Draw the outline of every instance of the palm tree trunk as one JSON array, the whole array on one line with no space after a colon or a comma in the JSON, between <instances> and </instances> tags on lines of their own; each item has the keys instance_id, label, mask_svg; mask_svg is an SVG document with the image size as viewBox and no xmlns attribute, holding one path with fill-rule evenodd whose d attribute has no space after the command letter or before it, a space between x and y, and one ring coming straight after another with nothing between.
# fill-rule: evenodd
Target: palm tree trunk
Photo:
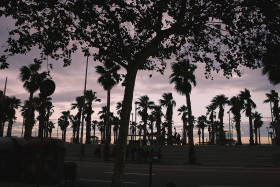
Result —
<instances>
[{"instance_id":1,"label":"palm tree trunk","mask_svg":"<svg viewBox=\"0 0 280 187\"><path fill-rule=\"evenodd\" d=\"M270 102L269 100L270 104L271 116L272 124L275 124L273 123L274 121L273 116L273 112L271 100ZM273 131L273 135L275 138L275 126L274 125L272 127Z\"/></svg>"},{"instance_id":2,"label":"palm tree trunk","mask_svg":"<svg viewBox=\"0 0 280 187\"><path fill-rule=\"evenodd\" d=\"M143 145L147 145L146 134L147 136L147 119L144 119L143 130Z\"/></svg>"},{"instance_id":3,"label":"palm tree trunk","mask_svg":"<svg viewBox=\"0 0 280 187\"><path fill-rule=\"evenodd\" d=\"M258 128L259 134L258 132L259 138L259 144L261 145L260 132L260 127Z\"/></svg>"},{"instance_id":4,"label":"palm tree trunk","mask_svg":"<svg viewBox=\"0 0 280 187\"><path fill-rule=\"evenodd\" d=\"M13 120L9 120L9 122L7 132L7 137L11 137L12 131Z\"/></svg>"},{"instance_id":5,"label":"palm tree trunk","mask_svg":"<svg viewBox=\"0 0 280 187\"><path fill-rule=\"evenodd\" d=\"M194 127L193 122L192 111L191 106L190 93L187 93L186 95L186 99L188 111L188 115L189 129L188 133L189 139L189 143L190 147L188 157L189 155L189 163L193 164L196 163L196 155L194 146L193 135L193 125Z\"/></svg>"},{"instance_id":6,"label":"palm tree trunk","mask_svg":"<svg viewBox=\"0 0 280 187\"><path fill-rule=\"evenodd\" d=\"M104 151L104 161L109 161L110 159L110 150L109 145L111 141L111 126L109 117L110 113L110 95L111 89L108 89L107 92L107 113L105 119L106 119L105 124L105 131L106 137Z\"/></svg>"},{"instance_id":7,"label":"palm tree trunk","mask_svg":"<svg viewBox=\"0 0 280 187\"><path fill-rule=\"evenodd\" d=\"M173 144L172 139L172 113L173 113L172 109L173 111L172 107L174 106L168 106L166 114L167 118L168 128L168 133L167 131L168 137L167 136L168 140L168 142L167 140L168 145L172 145Z\"/></svg>"},{"instance_id":8,"label":"palm tree trunk","mask_svg":"<svg viewBox=\"0 0 280 187\"><path fill-rule=\"evenodd\" d=\"M185 145L186 145L186 121L184 116L183 123L183 139L182 144Z\"/></svg>"},{"instance_id":9,"label":"palm tree trunk","mask_svg":"<svg viewBox=\"0 0 280 187\"><path fill-rule=\"evenodd\" d=\"M204 128L202 128L202 143L204 146Z\"/></svg>"},{"instance_id":10,"label":"palm tree trunk","mask_svg":"<svg viewBox=\"0 0 280 187\"><path fill-rule=\"evenodd\" d=\"M254 145L253 132L253 128L252 115L250 110L249 119L249 126L250 130L249 128L250 132L250 145Z\"/></svg>"},{"instance_id":11,"label":"palm tree trunk","mask_svg":"<svg viewBox=\"0 0 280 187\"><path fill-rule=\"evenodd\" d=\"M199 128L198 132L199 138L199 145L201 145L201 133Z\"/></svg>"},{"instance_id":12,"label":"palm tree trunk","mask_svg":"<svg viewBox=\"0 0 280 187\"><path fill-rule=\"evenodd\" d=\"M219 127L219 142L222 144L224 144L225 137L224 130L223 122L224 110L223 108L220 108L219 115L219 122L220 120Z\"/></svg>"},{"instance_id":13,"label":"palm tree trunk","mask_svg":"<svg viewBox=\"0 0 280 187\"><path fill-rule=\"evenodd\" d=\"M215 128L213 116L211 118L212 131L211 132L211 143L214 144L215 140ZM212 113L211 115L213 115L213 110Z\"/></svg>"},{"instance_id":14,"label":"palm tree trunk","mask_svg":"<svg viewBox=\"0 0 280 187\"><path fill-rule=\"evenodd\" d=\"M130 113L132 108L133 94L134 90L137 71L136 67L132 69L131 68L127 70L126 81L126 83L123 101L122 103L123 105L121 113L121 117L119 135L117 146L117 151L114 168L114 173L112 181L112 187L121 187L123 186L122 181L124 181L124 171L126 152L127 140L128 130L130 118Z\"/></svg>"},{"instance_id":15,"label":"palm tree trunk","mask_svg":"<svg viewBox=\"0 0 280 187\"><path fill-rule=\"evenodd\" d=\"M255 144L258 145L258 132L256 128L254 129L255 135Z\"/></svg>"},{"instance_id":16,"label":"palm tree trunk","mask_svg":"<svg viewBox=\"0 0 280 187\"><path fill-rule=\"evenodd\" d=\"M236 120L236 125L237 139L237 145L242 145L241 136L240 124L240 120Z\"/></svg>"},{"instance_id":17,"label":"palm tree trunk","mask_svg":"<svg viewBox=\"0 0 280 187\"><path fill-rule=\"evenodd\" d=\"M1 124L0 129L0 137L3 137L4 133L4 128L5 122L1 122L0 126Z\"/></svg>"},{"instance_id":18,"label":"palm tree trunk","mask_svg":"<svg viewBox=\"0 0 280 187\"><path fill-rule=\"evenodd\" d=\"M28 111L27 112L28 116L25 120L25 127L24 138L28 140L32 137L32 129L34 125L34 112L35 110L33 104L31 102L33 98L33 92L30 92L29 101Z\"/></svg>"},{"instance_id":19,"label":"palm tree trunk","mask_svg":"<svg viewBox=\"0 0 280 187\"><path fill-rule=\"evenodd\" d=\"M76 138L75 143L79 143L79 137L80 131L81 119L82 111L79 111L79 115L80 114L78 118L78 121L79 125L77 127L76 132L77 130L76 134Z\"/></svg>"}]
</instances>

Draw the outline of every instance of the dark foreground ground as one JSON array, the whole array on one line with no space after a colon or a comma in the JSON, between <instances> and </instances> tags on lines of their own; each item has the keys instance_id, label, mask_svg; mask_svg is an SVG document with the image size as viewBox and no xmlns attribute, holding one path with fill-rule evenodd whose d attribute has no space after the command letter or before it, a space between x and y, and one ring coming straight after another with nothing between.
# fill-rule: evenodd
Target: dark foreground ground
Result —
<instances>
[{"instance_id":1,"label":"dark foreground ground","mask_svg":"<svg viewBox=\"0 0 280 187\"><path fill-rule=\"evenodd\" d=\"M190 165L167 165L155 163L152 167L152 187L165 187L167 183L173 182L178 187L248 187L280 187L280 166L270 167L252 167L216 166ZM110 187L113 173L113 163L94 162L76 161L77 165L77 178L73 184L74 187ZM124 187L149 187L150 181L150 167L149 163L142 163L140 164L126 164ZM49 185L26 184L22 183L2 182L0 180L0 187L26 187L47 186ZM61 183L53 186L61 187L64 186L72 186L70 183L65 185L63 180Z\"/></svg>"}]
</instances>

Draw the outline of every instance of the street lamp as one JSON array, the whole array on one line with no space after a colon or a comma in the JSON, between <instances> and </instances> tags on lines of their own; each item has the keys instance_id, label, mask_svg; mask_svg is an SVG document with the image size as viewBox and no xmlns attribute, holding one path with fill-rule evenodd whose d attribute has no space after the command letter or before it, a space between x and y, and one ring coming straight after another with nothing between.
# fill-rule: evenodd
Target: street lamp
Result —
<instances>
[{"instance_id":1,"label":"street lamp","mask_svg":"<svg viewBox=\"0 0 280 187\"><path fill-rule=\"evenodd\" d=\"M230 124L231 126L230 119L230 111L226 112L229 114L229 139L231 139L231 131Z\"/></svg>"}]
</instances>

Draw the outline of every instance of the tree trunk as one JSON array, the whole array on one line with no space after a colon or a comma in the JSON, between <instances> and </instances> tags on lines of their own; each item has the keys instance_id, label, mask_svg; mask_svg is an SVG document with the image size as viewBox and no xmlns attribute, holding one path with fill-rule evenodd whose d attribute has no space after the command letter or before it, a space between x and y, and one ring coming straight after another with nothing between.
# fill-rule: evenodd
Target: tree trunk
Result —
<instances>
[{"instance_id":1,"label":"tree trunk","mask_svg":"<svg viewBox=\"0 0 280 187\"><path fill-rule=\"evenodd\" d=\"M202 128L202 143L204 146L205 141L204 143L204 128Z\"/></svg>"},{"instance_id":2,"label":"tree trunk","mask_svg":"<svg viewBox=\"0 0 280 187\"><path fill-rule=\"evenodd\" d=\"M260 127L258 128L259 134L258 132L259 138L259 144L261 145L260 132Z\"/></svg>"},{"instance_id":3,"label":"tree trunk","mask_svg":"<svg viewBox=\"0 0 280 187\"><path fill-rule=\"evenodd\" d=\"M46 112L45 109L45 102L46 98L42 98L43 100L40 107L39 108L39 114L40 112L39 116L40 114L39 127L38 136L39 138L43 138L44 129L45 119Z\"/></svg>"},{"instance_id":4,"label":"tree trunk","mask_svg":"<svg viewBox=\"0 0 280 187\"><path fill-rule=\"evenodd\" d=\"M161 119L159 118L158 117L156 121L157 135L156 139L158 143L158 145L161 145L161 131L160 127L161 123Z\"/></svg>"},{"instance_id":5,"label":"tree trunk","mask_svg":"<svg viewBox=\"0 0 280 187\"><path fill-rule=\"evenodd\" d=\"M144 124L143 125L143 143L141 144L146 145L147 145L146 134L147 136L147 117L146 116L148 115L146 111L146 113L145 116L146 114L145 119L143 119Z\"/></svg>"},{"instance_id":6,"label":"tree trunk","mask_svg":"<svg viewBox=\"0 0 280 187\"><path fill-rule=\"evenodd\" d=\"M211 127L212 125L211 134L211 143L214 144L215 140L215 129L213 115L214 115L213 112L215 111L212 111L211 114Z\"/></svg>"},{"instance_id":7,"label":"tree trunk","mask_svg":"<svg viewBox=\"0 0 280 187\"><path fill-rule=\"evenodd\" d=\"M224 144L225 139L224 128L223 123L224 109L221 107L220 106L219 113L219 122L220 120L219 127L219 142L220 144Z\"/></svg>"},{"instance_id":8,"label":"tree trunk","mask_svg":"<svg viewBox=\"0 0 280 187\"><path fill-rule=\"evenodd\" d=\"M119 132L119 136L117 144L117 152L115 162L113 179L112 180L112 187L121 187L123 186L124 176L124 170L126 153L127 139L130 116L130 113L132 109L132 107L133 95L137 70L136 68L132 69L128 69L127 72L125 85L125 89L123 101L122 103L123 105L121 113L121 119Z\"/></svg>"},{"instance_id":9,"label":"tree trunk","mask_svg":"<svg viewBox=\"0 0 280 187\"><path fill-rule=\"evenodd\" d=\"M26 119L25 120L25 127L24 138L27 140L31 139L32 135L32 129L34 125L35 120L34 119L34 113L35 111L33 103L31 103L31 102L33 98L33 92L30 92L29 100L29 104L27 114L28 115Z\"/></svg>"},{"instance_id":10,"label":"tree trunk","mask_svg":"<svg viewBox=\"0 0 280 187\"><path fill-rule=\"evenodd\" d=\"M81 119L82 111L79 111L79 115L80 114L78 118L79 125L77 127L76 138L75 143L79 143L79 135L80 131Z\"/></svg>"},{"instance_id":11,"label":"tree trunk","mask_svg":"<svg viewBox=\"0 0 280 187\"><path fill-rule=\"evenodd\" d=\"M9 122L7 130L7 137L11 137L12 131L13 120L9 120Z\"/></svg>"},{"instance_id":12,"label":"tree trunk","mask_svg":"<svg viewBox=\"0 0 280 187\"><path fill-rule=\"evenodd\" d=\"M199 138L199 145L201 145L201 133L199 128L198 132Z\"/></svg>"},{"instance_id":13,"label":"tree trunk","mask_svg":"<svg viewBox=\"0 0 280 187\"><path fill-rule=\"evenodd\" d=\"M236 124L237 138L237 145L242 145L241 135L240 124L240 120L236 120Z\"/></svg>"},{"instance_id":14,"label":"tree trunk","mask_svg":"<svg viewBox=\"0 0 280 187\"><path fill-rule=\"evenodd\" d=\"M4 133L4 128L5 122L1 122L0 127L0 137L3 137Z\"/></svg>"},{"instance_id":15,"label":"tree trunk","mask_svg":"<svg viewBox=\"0 0 280 187\"><path fill-rule=\"evenodd\" d=\"M107 92L107 113L105 119L106 117L105 127L106 137L104 151L104 161L109 161L110 159L110 149L109 145L111 141L111 126L109 117L110 113L110 95L111 89L108 89Z\"/></svg>"},{"instance_id":16,"label":"tree trunk","mask_svg":"<svg viewBox=\"0 0 280 187\"><path fill-rule=\"evenodd\" d=\"M256 128L254 129L255 135L255 144L258 145L258 132Z\"/></svg>"},{"instance_id":17,"label":"tree trunk","mask_svg":"<svg viewBox=\"0 0 280 187\"><path fill-rule=\"evenodd\" d=\"M172 139L172 122L173 110L173 106L171 105L169 106L168 106L166 114L167 118L168 128L168 138L167 136L168 140L167 143L168 145L172 145L173 144Z\"/></svg>"},{"instance_id":18,"label":"tree trunk","mask_svg":"<svg viewBox=\"0 0 280 187\"><path fill-rule=\"evenodd\" d=\"M89 104L87 113L87 117L85 118L86 122L86 142L84 143L88 144L92 143L90 142L91 130L91 120L92 110L92 106L93 105Z\"/></svg>"},{"instance_id":19,"label":"tree trunk","mask_svg":"<svg viewBox=\"0 0 280 187\"><path fill-rule=\"evenodd\" d=\"M188 112L189 131L188 129L189 143L190 147L189 152L189 163L192 164L196 163L196 155L194 146L193 135L193 125L194 127L193 122L192 111L191 106L190 93L186 93L186 99L188 111L187 114Z\"/></svg>"},{"instance_id":20,"label":"tree trunk","mask_svg":"<svg viewBox=\"0 0 280 187\"><path fill-rule=\"evenodd\" d=\"M182 144L182 145L186 145L186 121L184 116L183 121L183 135L182 139L183 137Z\"/></svg>"},{"instance_id":21,"label":"tree trunk","mask_svg":"<svg viewBox=\"0 0 280 187\"><path fill-rule=\"evenodd\" d=\"M250 145L254 145L253 132L253 127L252 118L251 109L249 112L249 126L250 130L249 128L250 132Z\"/></svg>"}]
</instances>

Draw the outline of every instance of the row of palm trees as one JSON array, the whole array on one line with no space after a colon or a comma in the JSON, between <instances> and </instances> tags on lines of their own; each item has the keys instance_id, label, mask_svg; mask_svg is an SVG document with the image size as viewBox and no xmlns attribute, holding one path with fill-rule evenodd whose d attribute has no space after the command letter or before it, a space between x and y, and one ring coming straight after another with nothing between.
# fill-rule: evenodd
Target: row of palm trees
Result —
<instances>
[{"instance_id":1,"label":"row of palm trees","mask_svg":"<svg viewBox=\"0 0 280 187\"><path fill-rule=\"evenodd\" d=\"M72 105L72 110L77 109L76 115L70 115L70 111L63 111L61 116L57 122L63 132L63 139L65 140L67 127L72 123L73 133L73 143L79 143L80 125L83 117L85 117L86 125L86 143L90 143L91 131L92 127L95 135L96 126L101 132L102 143L109 145L111 141L111 131L113 123L114 139L114 143L117 139L119 124L119 120L121 116L121 101L117 106L118 116L114 116L110 111L110 103L111 91L114 86L118 84L121 79L118 73L120 67L111 62L106 62L101 66L97 66L96 71L100 76L98 81L107 92L107 105L99 112L100 116L100 122L92 121L91 117L93 113L93 102L100 102L96 95L92 90L86 90L83 96L76 97L76 101ZM230 111L233 115L237 133L237 144L242 144L240 127L241 121L241 113L243 110L249 119L250 141L251 145L258 142L257 137L258 131L262 124L261 115L256 112L253 115L252 110L257 107L251 98L250 91L246 89L236 96L229 99L224 95L219 95L213 98L210 105L207 106L207 112L205 116L199 116L197 119L197 126L199 130L199 138L202 134L202 142L204 142L204 128L208 127L210 143L222 143L225 141L224 124L223 120L224 114L224 108L226 104L231 106ZM40 113L37 119L39 122L39 136L51 136L51 131L55 124L49 119L53 111L53 107L50 96L46 98L42 96L34 97L34 93L39 89L41 82L50 76L45 72L39 73L41 65L37 63L27 66L23 66L20 70L20 78L23 83L23 87L29 92L29 100L25 101L21 111L23 116L25 129L24 136L28 140L31 136L32 129L35 123L35 109ZM165 141L165 135L167 129L167 144L172 144L172 135L173 109L176 104L171 93L164 93L157 106L153 101L150 101L147 95L141 97L136 101L138 114L142 119L141 123L132 122L130 128L135 139L136 128L138 128L140 134L143 130L143 143L146 144L147 136L151 139L152 136L156 136L156 141L161 144ZM175 90L180 94L186 96L186 105L181 106L178 111L183 123L183 134L182 143L193 145L193 130L196 119L192 114L191 101L190 97L192 86L196 86L196 81L194 73L197 67L186 59L171 64L172 72L170 76L170 83L175 84ZM278 93L273 90L265 96L268 96L266 102L270 102L272 121L271 126L273 130L273 138L277 144L279 141L279 100ZM216 112L217 108L219 110L218 115L218 121L215 120ZM153 123L156 123L156 131L154 134ZM165 116L162 112L164 106L166 110ZM148 133L147 126L152 130ZM148 114L148 110L152 110L151 114ZM166 119L162 122L162 116ZM2 118L0 124L4 124ZM255 132L255 140L252 138Z\"/></svg>"}]
</instances>

